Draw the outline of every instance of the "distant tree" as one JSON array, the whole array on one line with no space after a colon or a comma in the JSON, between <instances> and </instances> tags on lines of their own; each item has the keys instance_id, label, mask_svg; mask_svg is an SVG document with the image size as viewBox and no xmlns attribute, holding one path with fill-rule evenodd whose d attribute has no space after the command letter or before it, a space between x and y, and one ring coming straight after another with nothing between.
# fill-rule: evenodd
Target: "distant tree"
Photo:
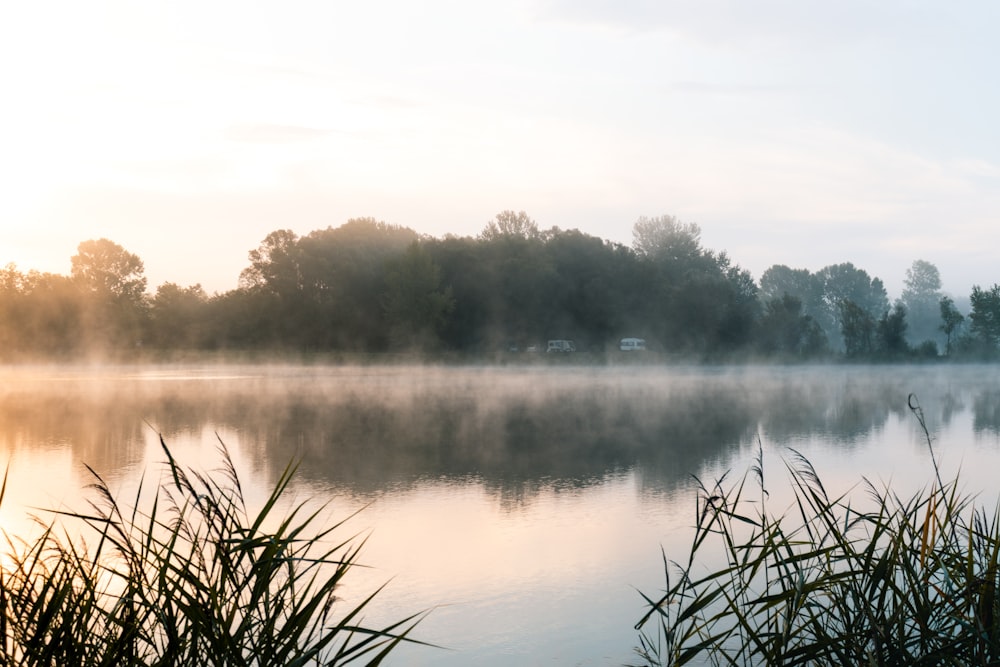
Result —
<instances>
[{"instance_id":1,"label":"distant tree","mask_svg":"<svg viewBox=\"0 0 1000 667\"><path fill-rule=\"evenodd\" d=\"M849 330L857 334L859 322L857 308L866 315L865 322L870 322L872 327L885 313L889 308L888 296L881 279L869 277L868 273L850 263L826 266L817 273L823 284L823 298L832 320L838 324L843 337L843 348L846 353L850 346L859 343L857 338L849 345L845 331ZM828 339L832 341L836 339L836 331L827 330ZM852 317L852 321L845 323L844 315ZM853 305L845 308L844 302L849 302ZM828 320L820 323L830 327Z\"/></svg>"},{"instance_id":2,"label":"distant tree","mask_svg":"<svg viewBox=\"0 0 1000 667\"><path fill-rule=\"evenodd\" d=\"M635 297L639 291L629 275L634 265L633 256L628 249L575 230L552 229L545 233L545 253L553 274L549 284L552 290L547 300L551 305L551 312L543 329L559 332L592 345L603 344L629 334L623 331L633 323L625 324L626 315L635 305Z\"/></svg>"},{"instance_id":3,"label":"distant tree","mask_svg":"<svg viewBox=\"0 0 1000 667\"><path fill-rule=\"evenodd\" d=\"M837 342L838 348L841 336L838 326L838 314L825 299L824 275L811 273L806 269L794 269L781 264L770 266L760 277L760 298L762 302L767 303L788 295L796 298L801 304L802 314L811 317L824 333L824 337Z\"/></svg>"},{"instance_id":4,"label":"distant tree","mask_svg":"<svg viewBox=\"0 0 1000 667\"><path fill-rule=\"evenodd\" d=\"M941 281L939 271L935 265L924 260L916 260L907 271L901 301L906 308L909 325L908 340L914 344L929 340L937 342L941 339L940 319Z\"/></svg>"},{"instance_id":5,"label":"distant tree","mask_svg":"<svg viewBox=\"0 0 1000 667\"><path fill-rule=\"evenodd\" d=\"M205 344L203 333L206 327L208 297L200 283L183 289L175 283L168 282L159 286L151 302L150 311L151 325L149 337L151 343L163 348L174 349L195 349Z\"/></svg>"},{"instance_id":6,"label":"distant tree","mask_svg":"<svg viewBox=\"0 0 1000 667\"><path fill-rule=\"evenodd\" d=\"M715 253L700 246L700 227L692 223L683 223L673 216L664 215L654 218L639 217L633 228L633 249L648 275L635 287L646 292L649 304L646 314L653 336L668 349L693 353L710 353L734 350L750 342L759 304L756 294L756 286L748 272L732 264L725 253Z\"/></svg>"},{"instance_id":7,"label":"distant tree","mask_svg":"<svg viewBox=\"0 0 1000 667\"><path fill-rule=\"evenodd\" d=\"M692 265L699 265L706 254L700 243L701 229L696 223L684 223L670 215L662 215L654 218L640 217L633 226L633 249L641 256L674 263L683 268L688 268Z\"/></svg>"},{"instance_id":8,"label":"distant tree","mask_svg":"<svg viewBox=\"0 0 1000 667\"><path fill-rule=\"evenodd\" d=\"M739 348L751 342L755 326L761 311L757 285L749 271L731 262L727 254L723 251L715 256L718 265L723 274L726 287L724 299L725 311L721 317L718 329L718 344L731 349Z\"/></svg>"},{"instance_id":9,"label":"distant tree","mask_svg":"<svg viewBox=\"0 0 1000 667\"><path fill-rule=\"evenodd\" d=\"M25 315L24 308L25 299L24 286L24 277L12 262L0 270L0 360L10 360L16 358L21 351L22 345L22 333Z\"/></svg>"},{"instance_id":10,"label":"distant tree","mask_svg":"<svg viewBox=\"0 0 1000 667\"><path fill-rule=\"evenodd\" d=\"M960 333L961 327L965 319L956 307L953 300L950 297L944 296L939 300L940 318L941 319L940 330L946 335L946 345L945 350L947 355L951 355L953 351L953 345L955 337Z\"/></svg>"},{"instance_id":11,"label":"distant tree","mask_svg":"<svg viewBox=\"0 0 1000 667\"><path fill-rule=\"evenodd\" d=\"M1000 341L1000 285L994 285L988 289L982 289L978 285L973 287L970 299L972 309L969 314L970 326L970 332L982 347L985 353L992 354L996 352L997 346Z\"/></svg>"},{"instance_id":12,"label":"distant tree","mask_svg":"<svg viewBox=\"0 0 1000 667\"><path fill-rule=\"evenodd\" d=\"M480 235L480 239L487 242L502 239L537 239L540 234L539 229L535 221L531 219L525 211L515 212L511 210L504 210L496 215L494 220L488 222Z\"/></svg>"},{"instance_id":13,"label":"distant tree","mask_svg":"<svg viewBox=\"0 0 1000 667\"><path fill-rule=\"evenodd\" d=\"M32 271L23 276L21 309L18 316L19 353L48 357L68 357L84 351L90 342L89 333L83 329L88 325L86 316L89 305L81 297L80 285L68 276Z\"/></svg>"},{"instance_id":14,"label":"distant tree","mask_svg":"<svg viewBox=\"0 0 1000 667\"><path fill-rule=\"evenodd\" d=\"M105 238L81 242L78 247L78 253L71 258L71 278L80 289L84 316L81 333L89 350L98 351L111 347L134 347L142 344L142 335L147 326L148 306L143 263L140 258L112 241Z\"/></svg>"},{"instance_id":15,"label":"distant tree","mask_svg":"<svg viewBox=\"0 0 1000 667\"><path fill-rule=\"evenodd\" d=\"M300 251L298 247L299 238L291 229L275 230L268 234L257 248L248 253L250 265L240 273L239 283L241 287L251 289L263 289L275 294L286 295L301 289L302 284Z\"/></svg>"},{"instance_id":16,"label":"distant tree","mask_svg":"<svg viewBox=\"0 0 1000 667\"><path fill-rule=\"evenodd\" d=\"M454 307L440 334L444 346L451 349L466 351L480 350L487 342L493 315L500 308L495 303L499 298L496 292L498 281L496 268L484 261L483 243L471 237L448 236L442 239L428 239L422 245L440 269L441 284L451 291L454 302Z\"/></svg>"},{"instance_id":17,"label":"distant tree","mask_svg":"<svg viewBox=\"0 0 1000 667\"><path fill-rule=\"evenodd\" d=\"M294 319L300 345L320 348L371 352L385 350L390 343L382 300L385 289L385 277L388 263L405 252L420 236L411 229L367 217L351 219L339 227L313 231L299 241L302 282L302 305L295 308L302 315Z\"/></svg>"},{"instance_id":18,"label":"distant tree","mask_svg":"<svg viewBox=\"0 0 1000 667\"><path fill-rule=\"evenodd\" d=\"M869 312L850 299L844 299L839 303L840 317L845 354L849 358L870 357L874 350L874 337L876 329L876 322Z\"/></svg>"},{"instance_id":19,"label":"distant tree","mask_svg":"<svg viewBox=\"0 0 1000 667\"><path fill-rule=\"evenodd\" d=\"M782 355L808 357L822 354L826 347L826 337L821 328L812 317L803 313L801 300L785 292L781 297L768 300L764 306L764 311L759 323L758 345L761 352L767 355Z\"/></svg>"},{"instance_id":20,"label":"distant tree","mask_svg":"<svg viewBox=\"0 0 1000 667\"><path fill-rule=\"evenodd\" d=\"M441 288L440 269L419 243L413 242L401 256L388 261L385 282L383 305L389 330L390 345L396 349L415 349L428 350L438 347L440 334L454 305L450 290Z\"/></svg>"},{"instance_id":21,"label":"distant tree","mask_svg":"<svg viewBox=\"0 0 1000 667\"><path fill-rule=\"evenodd\" d=\"M897 302L892 309L886 312L878 322L877 329L877 354L884 359L897 360L906 356L912 351L907 342L906 333L908 324L906 319L907 311L902 302Z\"/></svg>"},{"instance_id":22,"label":"distant tree","mask_svg":"<svg viewBox=\"0 0 1000 667\"><path fill-rule=\"evenodd\" d=\"M127 251L121 246L105 238L80 242L77 254L71 258L71 276L84 288L93 293L138 304L144 300L147 282L144 273L144 264L138 256Z\"/></svg>"}]
</instances>

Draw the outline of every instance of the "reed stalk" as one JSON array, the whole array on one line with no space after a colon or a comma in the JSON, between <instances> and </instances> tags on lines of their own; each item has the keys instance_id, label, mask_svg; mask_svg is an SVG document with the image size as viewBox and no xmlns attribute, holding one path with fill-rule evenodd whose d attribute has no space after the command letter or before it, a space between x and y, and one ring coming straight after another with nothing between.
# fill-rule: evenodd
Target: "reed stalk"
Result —
<instances>
[{"instance_id":1,"label":"reed stalk","mask_svg":"<svg viewBox=\"0 0 1000 667\"><path fill-rule=\"evenodd\" d=\"M636 625L640 637L636 652L645 665L993 665L1000 664L1000 583L997 560L1000 555L1000 506L982 507L958 491L958 481L942 482L931 439L916 399L911 396L909 406L923 429L932 454L935 479L930 487L907 498L862 479L868 502L852 505L852 496L830 497L811 463L794 449L786 462L794 497L791 507L774 513L764 483L762 447L749 473L732 484L724 477L712 485L698 484L695 532L688 554L680 563L664 558L665 590L658 596L642 594L648 609ZM721 567L701 567L720 555L725 559ZM752 480L759 495L752 497Z\"/></svg>"},{"instance_id":2,"label":"reed stalk","mask_svg":"<svg viewBox=\"0 0 1000 667\"><path fill-rule=\"evenodd\" d=\"M245 502L239 478L225 446L220 443L222 471L208 474L180 467L161 438L168 472L143 511L143 480L132 504L123 507L97 472L91 469L93 497L86 512L59 512L38 538L27 543L5 535L11 563L0 570L0 665L233 666L377 665L402 641L416 641L407 636L422 617L418 613L384 627L370 628L362 616L381 589L352 604L338 598L337 589L356 562L364 542L337 539L343 522L325 528L319 525L320 510L310 510L304 502L279 515L279 510L296 468L287 465L260 509L251 513ZM70 531L69 524L85 526L90 535L78 539Z\"/></svg>"}]
</instances>

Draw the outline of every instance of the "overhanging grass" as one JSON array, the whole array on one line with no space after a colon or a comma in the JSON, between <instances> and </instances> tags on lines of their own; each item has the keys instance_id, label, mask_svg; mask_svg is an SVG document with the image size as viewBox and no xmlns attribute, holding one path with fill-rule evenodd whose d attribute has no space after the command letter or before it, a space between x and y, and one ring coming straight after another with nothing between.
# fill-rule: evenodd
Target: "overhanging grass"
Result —
<instances>
[{"instance_id":1,"label":"overhanging grass","mask_svg":"<svg viewBox=\"0 0 1000 667\"><path fill-rule=\"evenodd\" d=\"M121 506L101 477L92 469L94 498L88 512L60 512L59 521L47 525L39 538L25 544L5 535L11 564L0 569L0 665L176 665L255 666L377 664L407 636L419 620L418 614L384 627L368 628L362 616L379 591L351 605L337 598L335 590L356 562L363 543L335 538L341 524L319 527L319 512L300 504L281 516L277 511L295 470L288 465L258 512L248 512L235 468L224 446L220 447L223 469L213 475L181 468L160 439L167 458L167 480L158 485L146 510L141 510L142 484L131 507ZM71 537L67 522L85 525L93 534L83 540Z\"/></svg>"},{"instance_id":2,"label":"overhanging grass","mask_svg":"<svg viewBox=\"0 0 1000 667\"><path fill-rule=\"evenodd\" d=\"M932 454L936 482L928 489L905 499L864 479L870 502L855 508L846 496L830 498L812 464L794 450L786 465L795 495L791 508L779 513L771 512L760 451L755 464L744 478L730 484L724 478L709 486L699 482L695 532L685 561L664 563L666 586L661 596L644 596L649 609L635 626L640 632L637 653L646 665L956 665L1000 665L1000 604L998 570L1000 547L1000 507L984 508L958 491L957 480L944 484ZM920 407L911 395L910 407L932 445ZM724 566L708 569L701 565L722 554Z\"/></svg>"}]
</instances>

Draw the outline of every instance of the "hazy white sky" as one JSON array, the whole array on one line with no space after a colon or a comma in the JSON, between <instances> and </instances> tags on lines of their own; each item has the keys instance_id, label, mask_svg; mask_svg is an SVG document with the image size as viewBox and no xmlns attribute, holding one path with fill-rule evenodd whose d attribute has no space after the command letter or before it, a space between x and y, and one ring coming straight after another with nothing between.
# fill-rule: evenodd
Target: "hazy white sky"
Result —
<instances>
[{"instance_id":1,"label":"hazy white sky","mask_svg":"<svg viewBox=\"0 0 1000 667\"><path fill-rule=\"evenodd\" d=\"M1000 2L745 0L427 0L53 1L6 3L0 14L0 264L67 274L79 242L106 236L143 258L151 289L167 281L219 291L234 288L248 255L271 230L289 228L302 234L366 215L434 236L476 234L502 209L525 210L538 222L630 244L634 220L667 213L701 226L706 247L723 250L757 277L775 262L812 270L847 260L884 280L892 296L898 296L906 268L917 258L939 266L946 291L966 296L972 284L1000 283L1000 91L994 70L1000 59Z\"/></svg>"}]
</instances>

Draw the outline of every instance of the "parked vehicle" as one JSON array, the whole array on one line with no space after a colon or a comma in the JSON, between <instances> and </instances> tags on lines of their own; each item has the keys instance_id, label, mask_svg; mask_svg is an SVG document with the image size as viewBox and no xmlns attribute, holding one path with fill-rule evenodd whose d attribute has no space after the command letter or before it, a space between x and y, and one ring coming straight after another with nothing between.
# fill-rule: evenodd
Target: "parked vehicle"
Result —
<instances>
[{"instance_id":1,"label":"parked vehicle","mask_svg":"<svg viewBox=\"0 0 1000 667\"><path fill-rule=\"evenodd\" d=\"M646 350L646 339L630 337L620 339L619 348L622 351L642 351Z\"/></svg>"},{"instance_id":2,"label":"parked vehicle","mask_svg":"<svg viewBox=\"0 0 1000 667\"><path fill-rule=\"evenodd\" d=\"M549 340L546 351L549 353L568 353L577 351L573 340L565 340L559 339L557 340Z\"/></svg>"}]
</instances>

